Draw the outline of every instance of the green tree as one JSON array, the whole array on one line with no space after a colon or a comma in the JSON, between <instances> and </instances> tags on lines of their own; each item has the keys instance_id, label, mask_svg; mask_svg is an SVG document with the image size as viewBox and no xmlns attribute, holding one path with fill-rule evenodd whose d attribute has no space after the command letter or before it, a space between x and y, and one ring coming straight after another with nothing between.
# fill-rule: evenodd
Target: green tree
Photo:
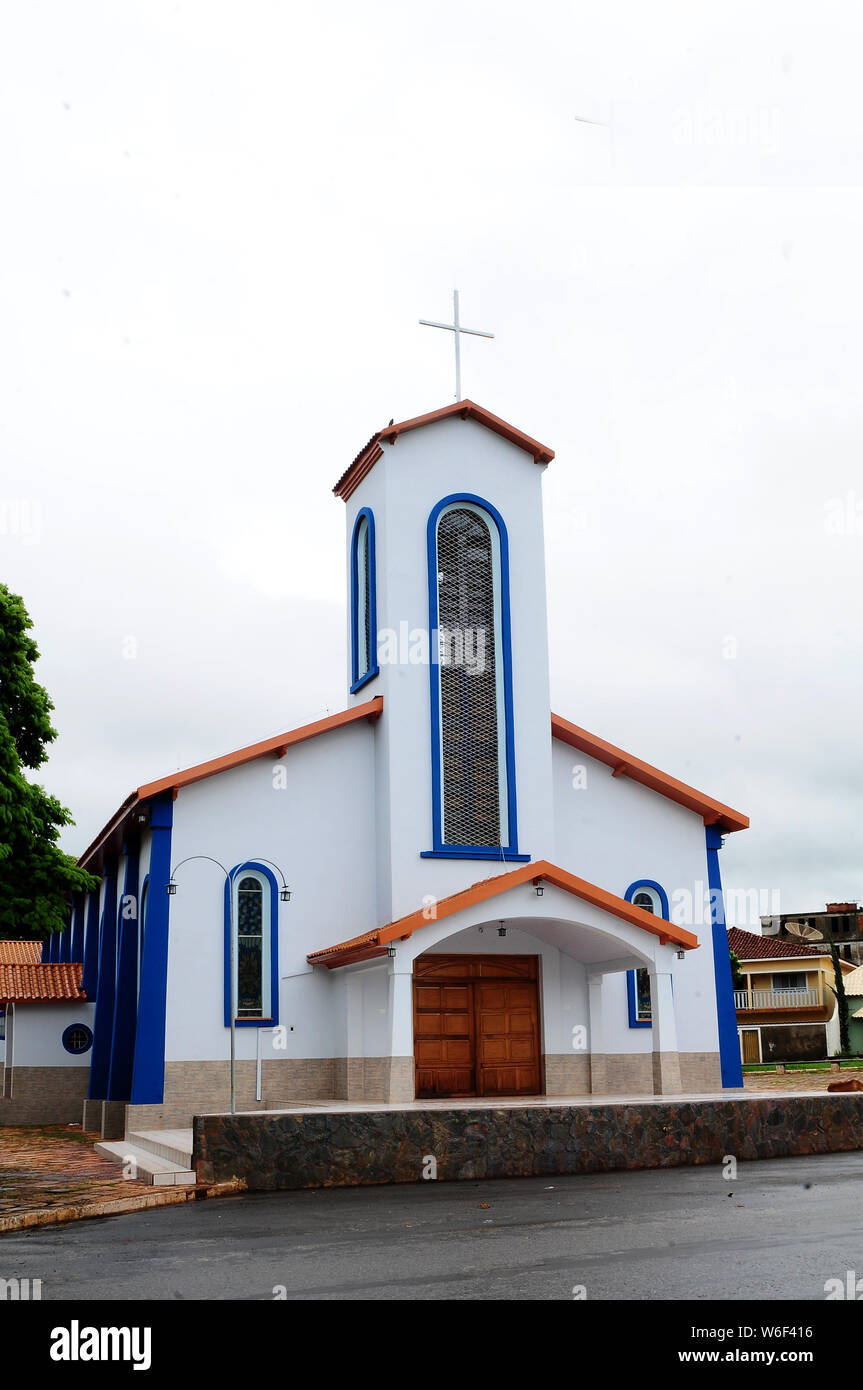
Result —
<instances>
[{"instance_id":1,"label":"green tree","mask_svg":"<svg viewBox=\"0 0 863 1390\"><path fill-rule=\"evenodd\" d=\"M734 951L729 950L732 976L732 982L734 990L741 990L745 988L746 984L745 978L741 970L740 960Z\"/></svg>"},{"instance_id":2,"label":"green tree","mask_svg":"<svg viewBox=\"0 0 863 1390\"><path fill-rule=\"evenodd\" d=\"M40 653L28 630L33 626L22 599L0 583L0 938L47 936L67 925L70 892L95 888L100 880L79 868L72 857L62 852L57 843L61 827L73 824L71 814L51 795L27 778L24 770L36 770L48 757L47 747L57 736L49 717L54 707L46 691L34 680L33 666Z\"/></svg>"},{"instance_id":3,"label":"green tree","mask_svg":"<svg viewBox=\"0 0 863 1390\"><path fill-rule=\"evenodd\" d=\"M835 987L831 987L832 991L836 997L840 1029L840 1050L843 1055L850 1053L849 1008L844 986L843 974L841 969L838 944L830 937L830 948L834 973Z\"/></svg>"}]
</instances>

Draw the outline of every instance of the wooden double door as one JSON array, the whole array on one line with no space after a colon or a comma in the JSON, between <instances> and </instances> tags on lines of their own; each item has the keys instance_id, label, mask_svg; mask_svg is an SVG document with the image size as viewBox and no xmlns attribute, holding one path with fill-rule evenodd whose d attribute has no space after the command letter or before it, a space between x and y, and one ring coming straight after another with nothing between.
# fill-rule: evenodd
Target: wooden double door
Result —
<instances>
[{"instance_id":1,"label":"wooden double door","mask_svg":"<svg viewBox=\"0 0 863 1390\"><path fill-rule=\"evenodd\" d=\"M537 956L511 956L429 955L414 962L414 1033L416 1094L417 1098L539 1094L541 1090Z\"/></svg>"}]
</instances>

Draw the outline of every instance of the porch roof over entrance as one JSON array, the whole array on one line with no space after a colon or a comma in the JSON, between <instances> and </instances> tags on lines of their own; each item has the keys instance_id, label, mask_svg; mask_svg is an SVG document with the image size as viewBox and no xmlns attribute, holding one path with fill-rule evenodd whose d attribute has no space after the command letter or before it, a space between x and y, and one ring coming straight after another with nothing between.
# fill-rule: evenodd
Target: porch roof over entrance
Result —
<instances>
[{"instance_id":1,"label":"porch roof over entrance","mask_svg":"<svg viewBox=\"0 0 863 1390\"><path fill-rule=\"evenodd\" d=\"M696 936L681 927L648 912L619 897L544 860L540 860L503 874L479 882L436 902L434 920L439 920L526 883L537 884L547 882L659 938L661 945L671 943L683 949L696 949L699 944ZM311 965L325 965L331 969L385 955L388 943L410 938L416 930L429 923L428 909L424 908L374 930L308 954L307 959Z\"/></svg>"}]
</instances>

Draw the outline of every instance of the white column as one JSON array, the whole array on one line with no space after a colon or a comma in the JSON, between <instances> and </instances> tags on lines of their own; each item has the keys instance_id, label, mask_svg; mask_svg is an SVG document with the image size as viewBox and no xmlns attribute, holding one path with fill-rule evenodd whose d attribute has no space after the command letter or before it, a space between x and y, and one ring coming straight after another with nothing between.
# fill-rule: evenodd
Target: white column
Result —
<instances>
[{"instance_id":1,"label":"white column","mask_svg":"<svg viewBox=\"0 0 863 1390\"><path fill-rule=\"evenodd\" d=\"M671 972L653 967L649 968L651 1004L653 1059L654 1094L679 1093L682 1089L680 1070Z\"/></svg>"},{"instance_id":2,"label":"white column","mask_svg":"<svg viewBox=\"0 0 863 1390\"><path fill-rule=\"evenodd\" d=\"M390 1073L388 1095L389 1101L405 1101L414 1099L413 977L411 963L407 968L399 967L398 960L393 960L389 978L388 1003L390 1031Z\"/></svg>"},{"instance_id":3,"label":"white column","mask_svg":"<svg viewBox=\"0 0 863 1390\"><path fill-rule=\"evenodd\" d=\"M592 1094L601 1094L607 1092L607 1067L604 1046L603 1007L603 974L593 973L588 975L589 1035L590 1057L590 1088Z\"/></svg>"}]
</instances>

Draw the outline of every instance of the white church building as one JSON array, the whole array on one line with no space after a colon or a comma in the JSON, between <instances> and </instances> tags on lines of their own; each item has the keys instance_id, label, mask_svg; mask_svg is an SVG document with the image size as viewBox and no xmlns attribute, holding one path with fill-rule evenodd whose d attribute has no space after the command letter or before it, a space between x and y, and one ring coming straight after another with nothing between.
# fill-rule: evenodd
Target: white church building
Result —
<instances>
[{"instance_id":1,"label":"white church building","mask_svg":"<svg viewBox=\"0 0 863 1390\"><path fill-rule=\"evenodd\" d=\"M6 1059L7 1093L19 1094L81 1013L77 1062L87 1127L107 1132L188 1125L194 1113L229 1110L233 1069L238 1111L333 1099L399 1103L428 1098L708 1093L742 1084L719 867L722 836L747 827L747 817L550 711L542 480L553 451L467 399L376 432L333 489L345 505L349 675L345 711L140 787L116 810L79 861L102 878L100 890L75 901L70 927L45 947L45 965L81 965L80 999L63 1002L51 1040L50 1006L42 1009L39 1066L28 1066L27 1052ZM68 1102L68 1069L57 1064L58 1087Z\"/></svg>"}]
</instances>

